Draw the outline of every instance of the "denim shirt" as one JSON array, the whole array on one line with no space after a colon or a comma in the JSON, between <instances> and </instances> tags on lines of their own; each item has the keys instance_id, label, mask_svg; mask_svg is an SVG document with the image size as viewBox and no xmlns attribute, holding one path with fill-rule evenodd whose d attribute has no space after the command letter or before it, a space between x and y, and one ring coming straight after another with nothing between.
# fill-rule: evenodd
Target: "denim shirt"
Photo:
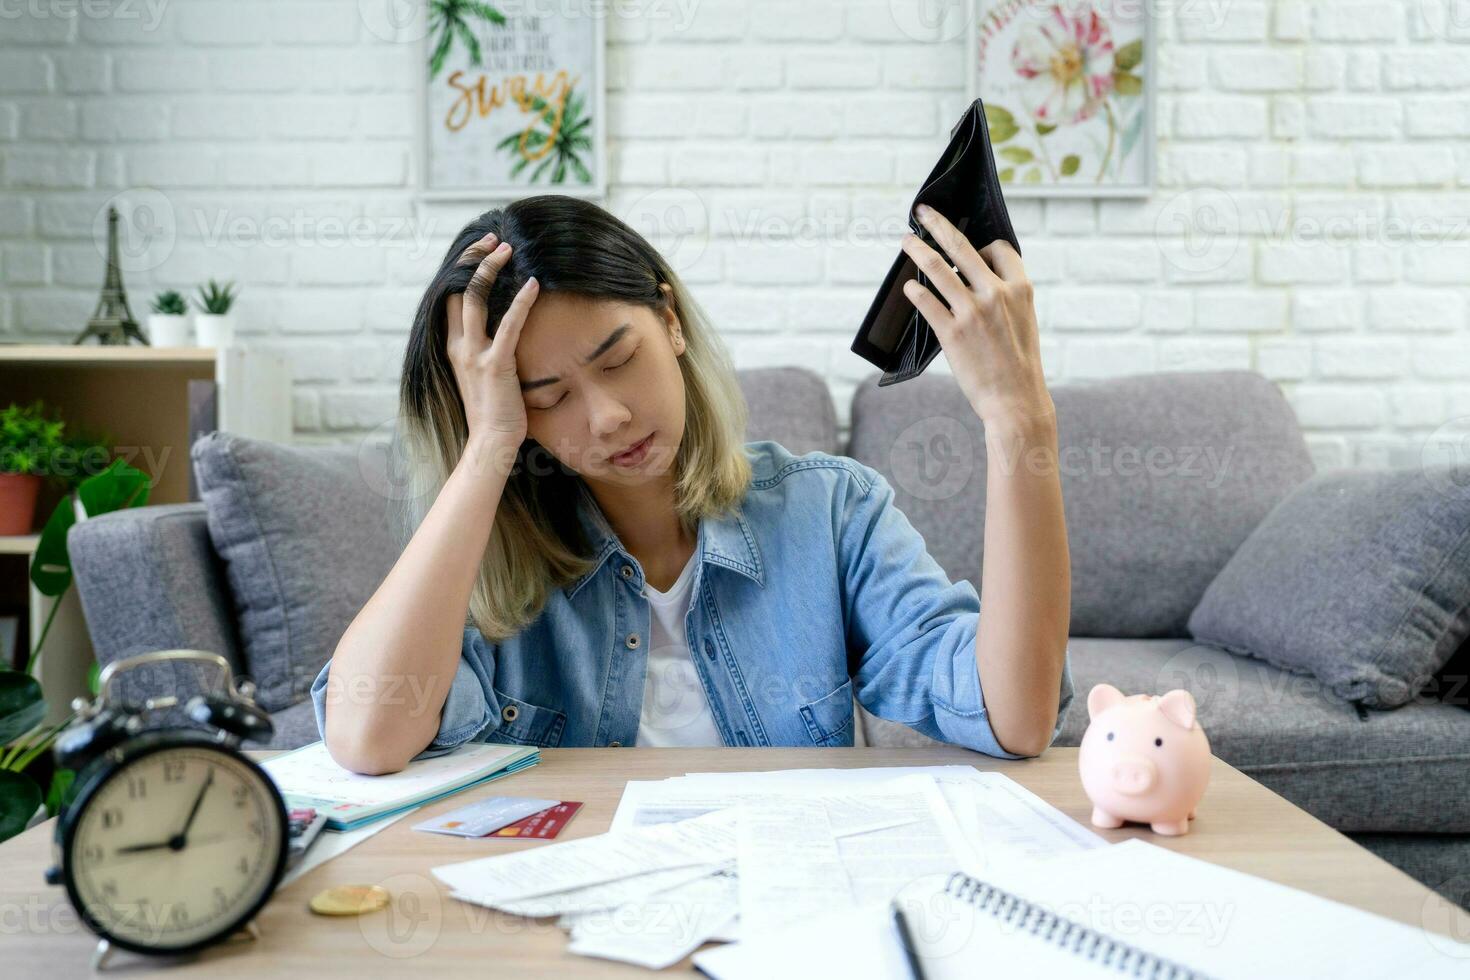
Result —
<instances>
[{"instance_id":1,"label":"denim shirt","mask_svg":"<svg viewBox=\"0 0 1470 980\"><path fill-rule=\"evenodd\" d=\"M951 583L905 515L894 505L891 485L875 470L851 458L816 452L796 456L774 441L746 443L753 474L746 497L734 513L700 521L686 632L689 649L722 740L728 746L851 746L854 741L854 697L874 715L910 726L925 735L1001 758L1021 758L1000 747L983 704L975 657L980 598L969 580ZM536 619L511 638L489 643L473 625L464 630L460 661L445 702L437 735L415 759L441 755L467 740L550 746L633 746L640 719L651 617L642 567L618 540L584 482L577 517L594 548L595 569L553 593ZM324 732L327 664L310 686L318 728ZM1054 739L1073 694L1069 657L1062 674Z\"/></svg>"}]
</instances>

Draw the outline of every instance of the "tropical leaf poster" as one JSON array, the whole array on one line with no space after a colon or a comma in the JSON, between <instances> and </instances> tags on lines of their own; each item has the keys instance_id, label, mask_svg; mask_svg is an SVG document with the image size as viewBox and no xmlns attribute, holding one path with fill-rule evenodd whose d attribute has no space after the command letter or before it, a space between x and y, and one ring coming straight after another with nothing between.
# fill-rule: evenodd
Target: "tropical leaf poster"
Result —
<instances>
[{"instance_id":1,"label":"tropical leaf poster","mask_svg":"<svg viewBox=\"0 0 1470 980\"><path fill-rule=\"evenodd\" d=\"M1127 196L1148 194L1153 181L1155 52L1147 3L1118 4L1091 0L973 0L975 33L971 43L971 96L983 99L1000 177L1010 196Z\"/></svg>"},{"instance_id":2,"label":"tropical leaf poster","mask_svg":"<svg viewBox=\"0 0 1470 980\"><path fill-rule=\"evenodd\" d=\"M605 190L603 107L603 19L595 4L523 5L487 0L430 0L427 6L427 33L424 54L426 120L424 146L425 192L431 196L454 197L494 195L515 196L537 191L600 196Z\"/></svg>"}]
</instances>

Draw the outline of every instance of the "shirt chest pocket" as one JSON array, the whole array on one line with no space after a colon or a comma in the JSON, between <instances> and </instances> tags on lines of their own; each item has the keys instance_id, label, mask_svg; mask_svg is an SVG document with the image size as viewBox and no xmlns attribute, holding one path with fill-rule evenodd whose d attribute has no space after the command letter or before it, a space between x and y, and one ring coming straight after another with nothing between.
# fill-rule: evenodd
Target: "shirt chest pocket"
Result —
<instances>
[{"instance_id":1,"label":"shirt chest pocket","mask_svg":"<svg viewBox=\"0 0 1470 980\"><path fill-rule=\"evenodd\" d=\"M799 713L813 742L818 746L853 745L853 695L851 678L848 678L834 690L819 698L799 706Z\"/></svg>"},{"instance_id":2,"label":"shirt chest pocket","mask_svg":"<svg viewBox=\"0 0 1470 980\"><path fill-rule=\"evenodd\" d=\"M485 741L490 742L555 747L561 743L567 716L561 711L529 702L510 695L496 688L492 688L500 707L499 724L487 733Z\"/></svg>"}]
</instances>

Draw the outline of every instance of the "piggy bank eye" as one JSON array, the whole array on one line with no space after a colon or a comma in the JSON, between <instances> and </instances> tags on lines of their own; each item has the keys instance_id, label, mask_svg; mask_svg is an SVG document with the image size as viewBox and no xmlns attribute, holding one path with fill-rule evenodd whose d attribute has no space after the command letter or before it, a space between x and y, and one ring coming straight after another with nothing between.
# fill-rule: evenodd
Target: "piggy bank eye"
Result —
<instances>
[{"instance_id":1,"label":"piggy bank eye","mask_svg":"<svg viewBox=\"0 0 1470 980\"><path fill-rule=\"evenodd\" d=\"M1161 747L1163 743L1162 738L1157 738L1153 741L1156 747Z\"/></svg>"},{"instance_id":2,"label":"piggy bank eye","mask_svg":"<svg viewBox=\"0 0 1470 980\"><path fill-rule=\"evenodd\" d=\"M1110 741L1114 740L1115 734L1114 732L1108 732L1106 738Z\"/></svg>"}]
</instances>

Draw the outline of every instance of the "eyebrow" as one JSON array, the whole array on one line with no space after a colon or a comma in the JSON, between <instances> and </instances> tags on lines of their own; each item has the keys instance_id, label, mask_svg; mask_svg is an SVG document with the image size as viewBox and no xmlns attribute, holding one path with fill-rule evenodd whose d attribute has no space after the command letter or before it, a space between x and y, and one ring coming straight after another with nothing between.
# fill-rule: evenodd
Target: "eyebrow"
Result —
<instances>
[{"instance_id":1,"label":"eyebrow","mask_svg":"<svg viewBox=\"0 0 1470 980\"><path fill-rule=\"evenodd\" d=\"M598 346L596 350L581 361L584 365L592 363L613 346L631 329L631 324L625 323L617 328ZM521 382L520 387L523 392L536 388L559 382L561 377L550 377L531 381Z\"/></svg>"}]
</instances>

